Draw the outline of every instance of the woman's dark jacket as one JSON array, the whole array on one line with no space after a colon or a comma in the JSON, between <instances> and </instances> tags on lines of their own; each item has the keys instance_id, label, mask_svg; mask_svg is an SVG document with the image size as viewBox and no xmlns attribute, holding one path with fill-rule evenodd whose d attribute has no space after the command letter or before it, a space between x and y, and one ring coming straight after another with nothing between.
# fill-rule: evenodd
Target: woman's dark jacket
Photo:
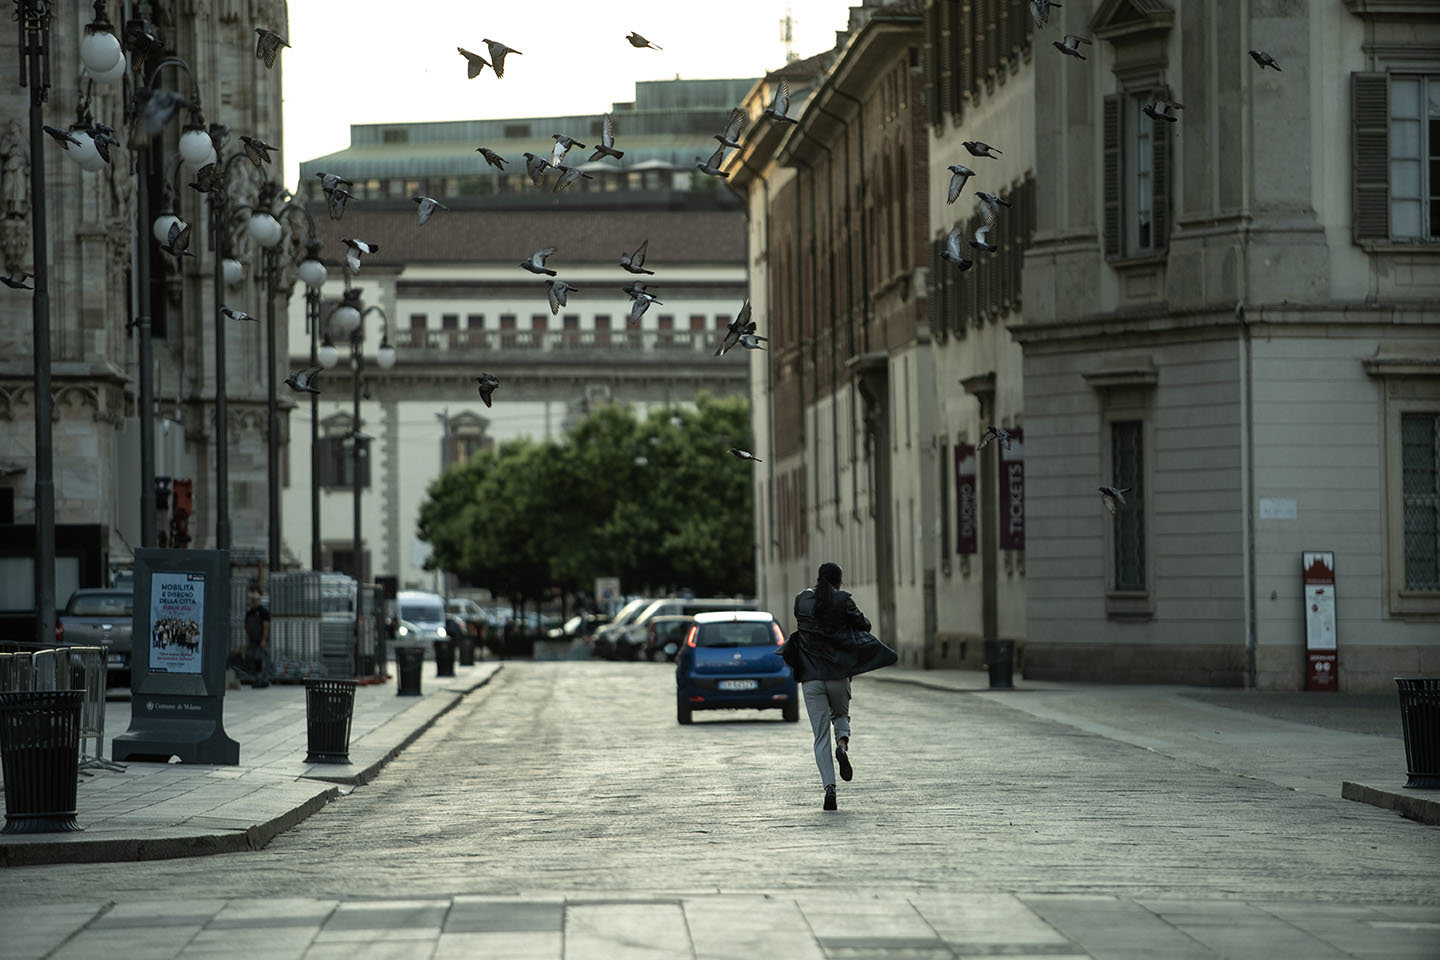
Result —
<instances>
[{"instance_id":1,"label":"woman's dark jacket","mask_svg":"<svg viewBox=\"0 0 1440 960\"><path fill-rule=\"evenodd\" d=\"M835 590L831 604L817 614L815 607L816 594L813 588L808 588L796 597L793 607L797 630L786 643L785 658L795 672L797 681L822 680L838 680L897 663L897 654L869 632L872 625L859 610L848 591Z\"/></svg>"}]
</instances>

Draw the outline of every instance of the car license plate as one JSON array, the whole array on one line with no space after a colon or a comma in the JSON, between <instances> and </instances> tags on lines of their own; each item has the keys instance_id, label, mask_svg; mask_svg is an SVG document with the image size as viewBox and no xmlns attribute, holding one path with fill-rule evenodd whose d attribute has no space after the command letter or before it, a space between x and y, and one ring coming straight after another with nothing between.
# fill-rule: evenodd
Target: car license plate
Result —
<instances>
[{"instance_id":1,"label":"car license plate","mask_svg":"<svg viewBox=\"0 0 1440 960\"><path fill-rule=\"evenodd\" d=\"M108 658L109 667L114 668L118 668L126 666L126 657L122 654L110 654Z\"/></svg>"},{"instance_id":2,"label":"car license plate","mask_svg":"<svg viewBox=\"0 0 1440 960\"><path fill-rule=\"evenodd\" d=\"M718 689L735 691L744 690L753 690L758 688L758 681L753 679L746 679L744 680L720 680L718 684Z\"/></svg>"}]
</instances>

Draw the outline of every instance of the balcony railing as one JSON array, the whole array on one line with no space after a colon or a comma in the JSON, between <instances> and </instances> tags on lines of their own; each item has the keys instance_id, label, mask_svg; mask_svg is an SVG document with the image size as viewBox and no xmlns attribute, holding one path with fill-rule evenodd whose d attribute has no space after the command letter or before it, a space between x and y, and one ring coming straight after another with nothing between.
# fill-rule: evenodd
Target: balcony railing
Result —
<instances>
[{"instance_id":1,"label":"balcony railing","mask_svg":"<svg viewBox=\"0 0 1440 960\"><path fill-rule=\"evenodd\" d=\"M439 330L401 329L395 336L394 345L404 356L428 353L509 351L530 355L541 353L578 357L583 356L647 355L657 358L713 354L725 332L717 330L696 331L646 330ZM726 356L739 356L744 350L736 349Z\"/></svg>"}]
</instances>

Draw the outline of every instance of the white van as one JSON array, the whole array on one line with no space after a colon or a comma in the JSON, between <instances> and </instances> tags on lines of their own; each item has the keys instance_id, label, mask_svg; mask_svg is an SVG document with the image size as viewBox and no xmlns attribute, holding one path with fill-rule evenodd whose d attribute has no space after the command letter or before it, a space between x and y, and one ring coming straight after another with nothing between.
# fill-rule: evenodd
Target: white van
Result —
<instances>
[{"instance_id":1,"label":"white van","mask_svg":"<svg viewBox=\"0 0 1440 960\"><path fill-rule=\"evenodd\" d=\"M400 624L395 642L403 644L429 643L447 637L443 598L438 594L420 591L399 591L396 598L397 614Z\"/></svg>"}]
</instances>

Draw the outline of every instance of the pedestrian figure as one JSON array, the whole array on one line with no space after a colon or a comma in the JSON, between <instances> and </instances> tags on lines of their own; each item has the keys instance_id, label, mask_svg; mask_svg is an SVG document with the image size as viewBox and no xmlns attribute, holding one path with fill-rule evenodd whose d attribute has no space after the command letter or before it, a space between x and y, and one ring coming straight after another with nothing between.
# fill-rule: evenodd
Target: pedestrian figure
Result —
<instances>
[{"instance_id":1,"label":"pedestrian figure","mask_svg":"<svg viewBox=\"0 0 1440 960\"><path fill-rule=\"evenodd\" d=\"M896 663L897 654L870 633L871 625L847 591L842 590L842 569L836 564L828 561L820 566L816 585L801 592L793 602L797 629L787 642L784 653L802 687L802 693L814 735L814 754L825 791L823 810L837 810L835 765L838 761L840 777L848 782L854 775L849 757L851 678L855 675ZM835 741L834 762L831 757L831 728L833 724Z\"/></svg>"},{"instance_id":2,"label":"pedestrian figure","mask_svg":"<svg viewBox=\"0 0 1440 960\"><path fill-rule=\"evenodd\" d=\"M271 614L261 602L261 594L258 587L252 585L249 589L249 599L250 605L245 614L245 628L248 645L248 660L254 676L252 687L257 689L269 686L270 656L268 648L271 626Z\"/></svg>"}]
</instances>

